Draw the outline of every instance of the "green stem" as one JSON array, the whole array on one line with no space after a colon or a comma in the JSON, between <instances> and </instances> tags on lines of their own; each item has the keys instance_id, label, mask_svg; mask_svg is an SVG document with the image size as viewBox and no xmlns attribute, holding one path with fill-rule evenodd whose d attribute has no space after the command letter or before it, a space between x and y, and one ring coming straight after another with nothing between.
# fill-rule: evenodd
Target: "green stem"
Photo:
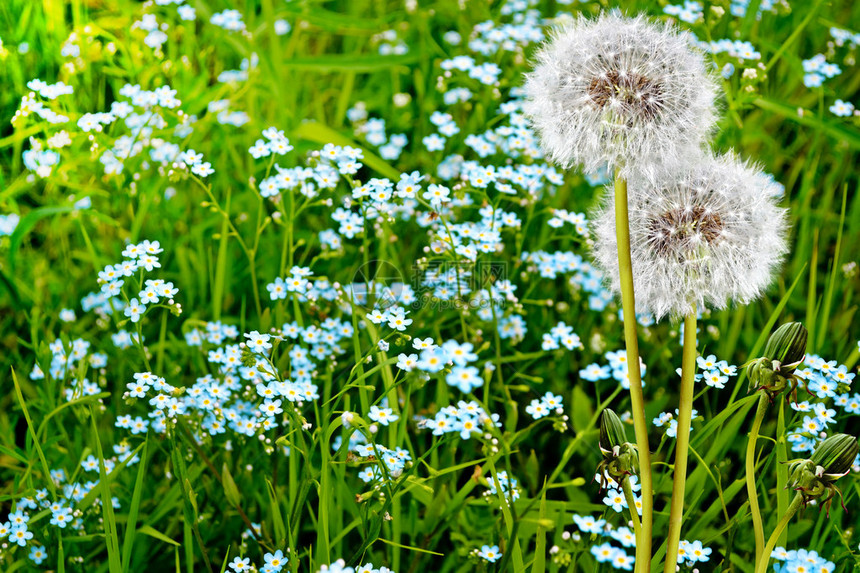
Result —
<instances>
[{"instance_id":1,"label":"green stem","mask_svg":"<svg viewBox=\"0 0 860 573\"><path fill-rule=\"evenodd\" d=\"M770 556L781 534L791 519L800 507L803 501L802 495L798 492L793 500L774 531L769 538L764 549L764 556L756 565L755 573L766 573L770 560Z\"/></svg>"},{"instance_id":2,"label":"green stem","mask_svg":"<svg viewBox=\"0 0 860 573\"><path fill-rule=\"evenodd\" d=\"M777 479L777 502L778 514L781 515L786 512L789 504L789 492L787 487L788 479L788 464L786 432L784 406L785 408L785 400L779 400L779 404L777 430L777 443L776 447L777 461L776 467ZM786 545L788 533L786 528L782 533L778 542L780 547Z\"/></svg>"},{"instance_id":3,"label":"green stem","mask_svg":"<svg viewBox=\"0 0 860 573\"><path fill-rule=\"evenodd\" d=\"M745 478L754 530L756 551L754 565L762 559L765 540L762 518L758 501L756 488L755 461L756 444L762 422L769 403L769 399L766 393L761 391L752 428L750 432L746 451L745 470Z\"/></svg>"},{"instance_id":4,"label":"green stem","mask_svg":"<svg viewBox=\"0 0 860 573\"><path fill-rule=\"evenodd\" d=\"M629 477L626 477L621 480L622 489L630 511L632 521L634 529L634 533L637 538L641 535L641 526L639 517L635 502L635 498L633 494L629 481Z\"/></svg>"},{"instance_id":5,"label":"green stem","mask_svg":"<svg viewBox=\"0 0 860 573\"><path fill-rule=\"evenodd\" d=\"M159 346L156 363L156 372L162 375L163 371L164 357L167 343L166 339L167 335L167 318L168 312L165 308L162 312L162 318L159 335Z\"/></svg>"},{"instance_id":6,"label":"green stem","mask_svg":"<svg viewBox=\"0 0 860 573\"><path fill-rule=\"evenodd\" d=\"M664 565L664 573L675 573L683 519L685 489L689 448L689 439L692 411L696 362L696 313L694 308L684 319L683 355L682 362L682 376L676 436L676 446L673 485L669 523L666 559Z\"/></svg>"},{"instance_id":7,"label":"green stem","mask_svg":"<svg viewBox=\"0 0 860 573\"><path fill-rule=\"evenodd\" d=\"M636 544L636 573L647 573L650 569L652 536L653 496L650 449L641 380L633 281L628 212L627 181L616 173L614 189L615 199L616 228L625 340L630 386L631 407L640 465L640 476L642 499L642 516L641 527Z\"/></svg>"}]
</instances>

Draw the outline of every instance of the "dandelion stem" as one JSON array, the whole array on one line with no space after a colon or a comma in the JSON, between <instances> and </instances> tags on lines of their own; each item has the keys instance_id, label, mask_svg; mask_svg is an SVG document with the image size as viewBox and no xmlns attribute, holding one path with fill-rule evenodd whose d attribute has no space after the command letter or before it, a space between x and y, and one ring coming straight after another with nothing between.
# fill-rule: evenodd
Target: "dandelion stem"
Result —
<instances>
[{"instance_id":1,"label":"dandelion stem","mask_svg":"<svg viewBox=\"0 0 860 573\"><path fill-rule=\"evenodd\" d=\"M641 535L641 526L637 508L635 502L635 500L630 483L629 477L624 477L621 482L623 492L625 496L631 516L631 520L633 524L634 533L637 538Z\"/></svg>"},{"instance_id":2,"label":"dandelion stem","mask_svg":"<svg viewBox=\"0 0 860 573\"><path fill-rule=\"evenodd\" d=\"M685 316L684 327L682 369L682 377L676 437L676 447L673 484L668 534L666 559L664 565L664 573L675 573L683 519L685 489L689 448L689 438L692 412L696 359L696 314L695 309Z\"/></svg>"},{"instance_id":3,"label":"dandelion stem","mask_svg":"<svg viewBox=\"0 0 860 573\"><path fill-rule=\"evenodd\" d=\"M764 548L764 554L758 562L756 566L755 573L766 573L770 559L770 555L775 547L782 532L802 504L803 498L801 494L797 493L780 521L768 540Z\"/></svg>"},{"instance_id":4,"label":"dandelion stem","mask_svg":"<svg viewBox=\"0 0 860 573\"><path fill-rule=\"evenodd\" d=\"M645 573L650 570L652 536L653 502L651 462L640 370L634 295L628 211L627 181L616 172L614 187L615 197L616 229L626 351L630 386L631 407L640 465L640 477L642 497L642 521L636 544L636 573Z\"/></svg>"},{"instance_id":5,"label":"dandelion stem","mask_svg":"<svg viewBox=\"0 0 860 573\"><path fill-rule=\"evenodd\" d=\"M769 401L767 394L761 391L754 420L749 436L746 453L745 468L745 476L754 530L756 551L754 564L758 564L763 556L763 550L765 542L762 518L758 501L755 480L755 454L758 435Z\"/></svg>"}]
</instances>

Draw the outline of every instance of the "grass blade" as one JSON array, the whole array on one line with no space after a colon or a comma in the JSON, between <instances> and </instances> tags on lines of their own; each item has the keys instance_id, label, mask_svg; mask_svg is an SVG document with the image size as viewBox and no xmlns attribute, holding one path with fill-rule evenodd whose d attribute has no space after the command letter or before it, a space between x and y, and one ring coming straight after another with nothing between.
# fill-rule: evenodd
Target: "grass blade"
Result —
<instances>
[{"instance_id":1,"label":"grass blade","mask_svg":"<svg viewBox=\"0 0 860 573\"><path fill-rule=\"evenodd\" d=\"M108 477L104 461L104 457L93 408L90 405L90 413L93 436L96 443L96 451L99 461L99 473L100 477L98 487L101 492L102 510L105 532L105 541L107 548L109 569L110 573L122 573L122 568L115 515L113 510L112 499L110 492Z\"/></svg>"},{"instance_id":2,"label":"grass blade","mask_svg":"<svg viewBox=\"0 0 860 573\"><path fill-rule=\"evenodd\" d=\"M134 542L137 520L143 489L144 480L146 473L147 456L149 440L148 434L141 453L140 467L139 466L126 525L122 554L122 567L123 571L128 571L131 560L131 554Z\"/></svg>"}]
</instances>

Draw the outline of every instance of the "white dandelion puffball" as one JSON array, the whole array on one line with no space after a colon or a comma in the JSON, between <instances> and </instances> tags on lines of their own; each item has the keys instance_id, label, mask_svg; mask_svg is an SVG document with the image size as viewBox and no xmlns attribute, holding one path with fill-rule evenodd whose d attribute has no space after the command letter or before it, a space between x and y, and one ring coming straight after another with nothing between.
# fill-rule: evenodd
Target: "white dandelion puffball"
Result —
<instances>
[{"instance_id":1,"label":"white dandelion puffball","mask_svg":"<svg viewBox=\"0 0 860 573\"><path fill-rule=\"evenodd\" d=\"M787 250L787 211L777 206L783 189L763 172L730 154L717 157L706 155L674 175L664 174L658 178L636 177L630 180L629 209L630 241L634 288L637 310L654 314L658 319L666 315L679 317L703 308L722 309L733 300L744 305L758 297L771 281ZM620 284L613 193L607 193L604 206L595 216L593 257L615 291L620 293Z\"/></svg>"},{"instance_id":2,"label":"white dandelion puffball","mask_svg":"<svg viewBox=\"0 0 860 573\"><path fill-rule=\"evenodd\" d=\"M633 170L641 172L655 171L660 165L671 167L679 163L690 151L700 148L711 132L717 116L715 103L718 87L691 35L678 30L668 23L653 23L641 16L630 18L612 11L593 20L582 16L554 32L553 37L537 54L537 65L525 79L526 102L524 110L539 134L542 147L549 159L566 167L580 163L586 172L594 173L606 168L619 169L625 177Z\"/></svg>"}]
</instances>

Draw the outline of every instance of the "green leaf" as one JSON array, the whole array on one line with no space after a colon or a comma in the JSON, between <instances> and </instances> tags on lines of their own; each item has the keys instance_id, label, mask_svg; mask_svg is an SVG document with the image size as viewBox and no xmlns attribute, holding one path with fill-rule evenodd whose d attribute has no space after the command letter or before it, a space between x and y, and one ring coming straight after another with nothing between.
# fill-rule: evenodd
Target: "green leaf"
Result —
<instances>
[{"instance_id":1,"label":"green leaf","mask_svg":"<svg viewBox=\"0 0 860 573\"><path fill-rule=\"evenodd\" d=\"M190 481L187 477L184 482L188 500L193 508L195 520L197 518L198 512L197 495L192 486Z\"/></svg>"},{"instance_id":2,"label":"green leaf","mask_svg":"<svg viewBox=\"0 0 860 573\"><path fill-rule=\"evenodd\" d=\"M167 536L148 525L143 525L138 528L139 532L169 544L179 547L181 544L168 537Z\"/></svg>"},{"instance_id":3,"label":"green leaf","mask_svg":"<svg viewBox=\"0 0 860 573\"><path fill-rule=\"evenodd\" d=\"M26 457L16 451L1 445L0 446L0 453L7 455L11 457L24 464L30 464Z\"/></svg>"},{"instance_id":4,"label":"green leaf","mask_svg":"<svg viewBox=\"0 0 860 573\"><path fill-rule=\"evenodd\" d=\"M365 35L376 34L390 26L389 19L377 19L358 17L351 14L346 14L325 9L318 4L311 8L301 3L289 4L283 8L297 20L302 20L320 28L343 35L350 34L355 35L360 34Z\"/></svg>"},{"instance_id":5,"label":"green leaf","mask_svg":"<svg viewBox=\"0 0 860 573\"><path fill-rule=\"evenodd\" d=\"M20 247L26 234L42 219L53 215L70 212L74 210L74 206L50 206L34 209L20 219L10 238L10 244L8 257L10 266L14 272L16 254Z\"/></svg>"},{"instance_id":6,"label":"green leaf","mask_svg":"<svg viewBox=\"0 0 860 573\"><path fill-rule=\"evenodd\" d=\"M825 121L812 113L805 113L799 116L797 108L770 98L760 97L753 100L753 104L761 109L775 113L791 121L820 130L828 135L846 143L854 147L860 147L860 132L850 129L829 121Z\"/></svg>"},{"instance_id":7,"label":"green leaf","mask_svg":"<svg viewBox=\"0 0 860 573\"><path fill-rule=\"evenodd\" d=\"M235 507L239 506L241 499L238 490L227 465L225 461L222 468L222 482L227 500Z\"/></svg>"},{"instance_id":8,"label":"green leaf","mask_svg":"<svg viewBox=\"0 0 860 573\"><path fill-rule=\"evenodd\" d=\"M412 546L405 545L381 538L378 538L378 541L382 542L388 545L412 551L440 556L444 556L444 554Z\"/></svg>"},{"instance_id":9,"label":"green leaf","mask_svg":"<svg viewBox=\"0 0 860 573\"><path fill-rule=\"evenodd\" d=\"M14 368L11 371L16 394L22 409L35 447L39 456L43 471L45 481L52 495L56 500L56 486L51 476L47 462L40 444L31 418L24 399Z\"/></svg>"},{"instance_id":10,"label":"green leaf","mask_svg":"<svg viewBox=\"0 0 860 573\"><path fill-rule=\"evenodd\" d=\"M281 515L279 502L277 498L277 495L271 482L266 478L267 491L270 505L269 509L271 512L276 542L280 545L284 545L286 538L286 530L283 519Z\"/></svg>"},{"instance_id":11,"label":"green leaf","mask_svg":"<svg viewBox=\"0 0 860 573\"><path fill-rule=\"evenodd\" d=\"M110 491L110 483L107 472L94 411L91 405L90 414L93 437L96 443L96 450L99 461L99 483L95 489L101 492L103 525L105 529L105 542L108 554L108 561L110 573L122 573L119 543L115 515L113 510L112 499Z\"/></svg>"},{"instance_id":12,"label":"green leaf","mask_svg":"<svg viewBox=\"0 0 860 573\"><path fill-rule=\"evenodd\" d=\"M535 555L531 573L545 573L546 563L546 531L547 527L540 525L537 530L535 546ZM541 499L539 511L539 517L542 524L546 517L546 486L541 493Z\"/></svg>"},{"instance_id":13,"label":"green leaf","mask_svg":"<svg viewBox=\"0 0 860 573\"><path fill-rule=\"evenodd\" d=\"M573 396L571 401L572 407L572 416L571 420L575 431L579 433L589 428L593 414L591 406L591 400L580 385L576 385L573 390Z\"/></svg>"},{"instance_id":14,"label":"green leaf","mask_svg":"<svg viewBox=\"0 0 860 573\"><path fill-rule=\"evenodd\" d=\"M47 424L48 420L63 410L72 406L81 405L100 400L111 396L110 392L102 392L97 394L85 396L69 402L65 402L53 410L42 419L37 431L37 435L41 436Z\"/></svg>"},{"instance_id":15,"label":"green leaf","mask_svg":"<svg viewBox=\"0 0 860 573\"><path fill-rule=\"evenodd\" d=\"M122 553L122 565L123 571L128 571L131 560L131 556L135 535L135 531L140 504L143 492L144 479L146 474L147 454L149 441L147 437L142 446L141 460L140 460L131 503L127 520Z\"/></svg>"}]
</instances>

